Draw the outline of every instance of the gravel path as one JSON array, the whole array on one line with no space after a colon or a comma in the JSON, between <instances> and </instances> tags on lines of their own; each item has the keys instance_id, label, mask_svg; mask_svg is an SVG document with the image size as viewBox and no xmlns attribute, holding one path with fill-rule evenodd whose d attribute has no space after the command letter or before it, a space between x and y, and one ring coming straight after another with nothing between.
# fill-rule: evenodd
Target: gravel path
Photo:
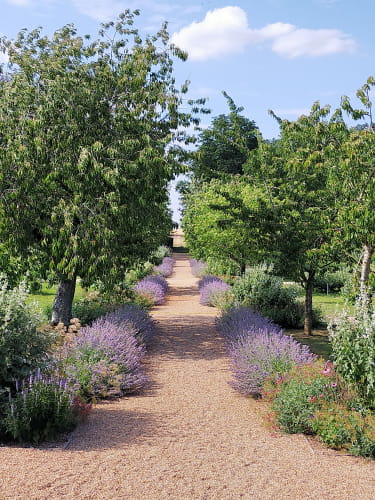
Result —
<instances>
[{"instance_id":1,"label":"gravel path","mask_svg":"<svg viewBox=\"0 0 375 500\"><path fill-rule=\"evenodd\" d=\"M87 421L75 431L67 442L48 447L34 448L0 447L0 499L76 499L173 500L306 499L369 500L375 498L375 463L360 458L350 457L324 448L316 441L300 435L272 435L264 426L261 418L262 404L233 392L227 383L230 378L228 363L223 346L214 329L215 309L199 305L196 280L192 277L186 255L176 255L177 261L174 274L169 280L171 288L167 304L154 309L153 314L159 325L159 331L146 362L151 381L146 391L139 395L97 405Z\"/></svg>"}]
</instances>

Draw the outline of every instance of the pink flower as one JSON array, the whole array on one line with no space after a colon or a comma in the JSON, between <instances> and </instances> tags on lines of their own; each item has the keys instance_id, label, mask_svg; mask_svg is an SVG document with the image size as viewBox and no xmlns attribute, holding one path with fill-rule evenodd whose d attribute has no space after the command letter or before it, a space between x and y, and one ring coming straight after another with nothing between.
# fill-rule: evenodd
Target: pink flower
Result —
<instances>
[{"instance_id":1,"label":"pink flower","mask_svg":"<svg viewBox=\"0 0 375 500\"><path fill-rule=\"evenodd\" d=\"M337 387L337 383L335 383L337 382L333 383L332 382L331 387L335 388L333 387Z\"/></svg>"},{"instance_id":2,"label":"pink flower","mask_svg":"<svg viewBox=\"0 0 375 500\"><path fill-rule=\"evenodd\" d=\"M310 398L310 402L313 403L318 399L314 396L313 396Z\"/></svg>"},{"instance_id":3,"label":"pink flower","mask_svg":"<svg viewBox=\"0 0 375 500\"><path fill-rule=\"evenodd\" d=\"M324 394L319 394L319 398L323 398L324 396Z\"/></svg>"},{"instance_id":4,"label":"pink flower","mask_svg":"<svg viewBox=\"0 0 375 500\"><path fill-rule=\"evenodd\" d=\"M332 373L333 371L333 367L332 363L328 360L325 364L325 368L322 373L326 375L328 375Z\"/></svg>"}]
</instances>

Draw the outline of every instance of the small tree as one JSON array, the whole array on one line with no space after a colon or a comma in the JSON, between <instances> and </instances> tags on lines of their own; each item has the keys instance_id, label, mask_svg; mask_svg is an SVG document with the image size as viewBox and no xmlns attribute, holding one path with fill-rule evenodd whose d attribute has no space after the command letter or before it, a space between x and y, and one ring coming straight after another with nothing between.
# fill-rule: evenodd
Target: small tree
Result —
<instances>
[{"instance_id":1,"label":"small tree","mask_svg":"<svg viewBox=\"0 0 375 500\"><path fill-rule=\"evenodd\" d=\"M278 151L283 167L282 177L276 180L278 196L282 201L279 212L278 236L279 264L284 273L299 280L305 291L305 315L304 330L309 336L312 332L312 299L314 279L316 272L329 267L335 260L335 252L332 245L333 227L337 214L335 203L336 194L328 188L329 167L333 152L339 149L348 132L339 114L334 114L329 120L330 106L322 107L316 102L308 116L302 115L296 122L280 121L281 135Z\"/></svg>"},{"instance_id":2,"label":"small tree","mask_svg":"<svg viewBox=\"0 0 375 500\"><path fill-rule=\"evenodd\" d=\"M221 263L234 263L242 274L245 270L246 264L255 263L263 260L265 251L271 238L268 236L271 232L269 228L270 208L268 200L264 193L263 189L255 186L242 177L233 177L231 181L225 183L217 179L193 189L190 195L185 195L185 212L183 220L183 226L189 250L196 258L204 260L212 259Z\"/></svg>"},{"instance_id":3,"label":"small tree","mask_svg":"<svg viewBox=\"0 0 375 500\"><path fill-rule=\"evenodd\" d=\"M340 195L338 208L340 237L347 246L362 247L360 283L360 295L368 294L369 281L371 270L371 264L375 250L375 165L374 161L375 141L375 125L373 121L373 104L371 100L371 90L375 85L375 77L369 77L367 81L357 92L357 96L363 105L363 109L354 109L345 95L342 99L342 108L354 119L366 119L366 125L352 130L343 145L341 151L341 159L332 170L333 187L339 187Z\"/></svg>"},{"instance_id":4,"label":"small tree","mask_svg":"<svg viewBox=\"0 0 375 500\"><path fill-rule=\"evenodd\" d=\"M181 130L196 121L191 114L178 111L182 96L187 90L187 84L180 91L175 87L173 75L173 56L184 60L186 55L170 44L165 24L158 33L143 40L133 25L137 12L125 11L116 22L103 25L97 40L90 41L88 36L80 37L72 24L55 32L52 38L42 35L40 29L20 32L16 40L0 39L0 50L8 50L10 65L0 81L0 200L2 216L0 239L25 256L37 250L45 272L52 271L59 283L51 321L69 323L77 275L88 285L95 279L115 280L132 262L149 254L151 250L163 241L171 226L171 219L168 210L168 183L177 169L175 138L189 140Z\"/></svg>"}]
</instances>

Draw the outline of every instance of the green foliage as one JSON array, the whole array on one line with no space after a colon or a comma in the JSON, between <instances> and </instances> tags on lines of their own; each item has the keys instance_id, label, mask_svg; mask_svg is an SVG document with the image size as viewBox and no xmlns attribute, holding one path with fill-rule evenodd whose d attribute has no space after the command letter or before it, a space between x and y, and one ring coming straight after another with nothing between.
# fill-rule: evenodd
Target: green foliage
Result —
<instances>
[{"instance_id":1,"label":"green foliage","mask_svg":"<svg viewBox=\"0 0 375 500\"><path fill-rule=\"evenodd\" d=\"M373 208L375 204L375 181L373 159L373 153L375 145L375 129L373 119L373 103L371 98L375 81L374 77L370 76L362 87L358 90L356 94L361 103L362 109L353 108L348 97L343 96L341 106L354 120L365 119L366 123L362 126L352 129L341 148L339 162L335 162L334 167L331 171L331 181L334 189L339 185L339 194L337 198L338 210L338 244L344 247L346 251L358 248L362 249L360 285L360 293L366 292L371 293L371 287L369 281L374 273L371 266L375 248L375 216Z\"/></svg>"},{"instance_id":2,"label":"green foliage","mask_svg":"<svg viewBox=\"0 0 375 500\"><path fill-rule=\"evenodd\" d=\"M26 258L19 255L15 255L14 252L9 249L6 244L2 243L0 246L0 268L5 276L6 275L9 287L15 287L21 282L25 284L31 293L35 293L41 290L42 286L42 279L41 264L38 260L37 256L34 252Z\"/></svg>"},{"instance_id":3,"label":"green foliage","mask_svg":"<svg viewBox=\"0 0 375 500\"><path fill-rule=\"evenodd\" d=\"M5 407L5 413L2 424L3 430L5 434L5 438L9 437L17 442L31 442L35 443L56 438L59 433L70 430L74 427L75 420L71 400L71 395L61 381L50 378L38 377L16 393L14 397L10 398L9 402Z\"/></svg>"},{"instance_id":4,"label":"green foliage","mask_svg":"<svg viewBox=\"0 0 375 500\"><path fill-rule=\"evenodd\" d=\"M27 304L27 298L28 294L23 284L13 289L8 289L7 281L0 281L0 391L12 385L15 379L21 379L27 376L43 363L46 358L50 343L50 339L43 333L37 330L41 322L41 315L36 310L34 304Z\"/></svg>"},{"instance_id":5,"label":"green foliage","mask_svg":"<svg viewBox=\"0 0 375 500\"><path fill-rule=\"evenodd\" d=\"M180 168L181 143L191 142L185 130L192 124L198 124L196 115L204 101L193 102L192 112L180 112L180 104L189 87L186 83L178 90L173 75L174 58L185 60L186 55L169 43L169 36L165 24L156 35L142 39L134 24L136 14L126 10L115 22L102 25L97 41L78 36L74 25L64 26L50 37L42 35L41 28L32 31L22 30L16 40L0 39L0 50L7 50L10 61L0 85L0 161L2 172L0 183L1 239L15 254L27 256L36 253L44 271L52 271L58 280L72 280L79 275L87 287L99 278L110 284L117 283L134 262L146 258L165 238L172 226L171 215L168 209L168 183ZM60 301L63 308L69 299Z\"/></svg>"},{"instance_id":6,"label":"green foliage","mask_svg":"<svg viewBox=\"0 0 375 500\"><path fill-rule=\"evenodd\" d=\"M340 396L340 392L338 380L331 368L324 365L323 361L318 360L312 363L293 368L280 380L275 381L271 379L265 383L264 388L265 394L272 398L272 409L275 413L277 425L283 430L288 433L305 433L309 434L313 432L312 422L314 417L315 412L321 408L323 404L330 403L338 400Z\"/></svg>"},{"instance_id":7,"label":"green foliage","mask_svg":"<svg viewBox=\"0 0 375 500\"><path fill-rule=\"evenodd\" d=\"M81 325L87 325L92 323L96 319L103 315L112 310L116 307L114 303L110 303L102 296L94 292L93 292L73 303L72 312L72 318L79 318Z\"/></svg>"},{"instance_id":8,"label":"green foliage","mask_svg":"<svg viewBox=\"0 0 375 500\"><path fill-rule=\"evenodd\" d=\"M270 273L273 268L266 265L260 265L248 269L246 273L235 281L232 290L232 295L234 299L234 303L238 305L249 306L257 310L263 315L270 318L276 323L282 326L293 328L299 328L303 324L304 308L302 304L297 300L299 293L298 287L291 285L283 285L283 279Z\"/></svg>"},{"instance_id":9,"label":"green foliage","mask_svg":"<svg viewBox=\"0 0 375 500\"><path fill-rule=\"evenodd\" d=\"M168 247L164 245L160 245L157 249L152 252L149 258L150 262L155 265L159 265L162 261L164 257L169 257L171 254L171 249ZM145 276L142 276L138 279L141 279Z\"/></svg>"},{"instance_id":10,"label":"green foliage","mask_svg":"<svg viewBox=\"0 0 375 500\"><path fill-rule=\"evenodd\" d=\"M182 224L184 229L185 238L191 255L206 262L213 261L218 265L235 270L235 274L239 274L249 262L259 262L263 258L264 248L269 240L269 231L266 229L270 214L270 207L262 188L255 187L247 182L244 178L235 178L225 183L214 179L209 183L197 186L185 197L185 211Z\"/></svg>"},{"instance_id":11,"label":"green foliage","mask_svg":"<svg viewBox=\"0 0 375 500\"><path fill-rule=\"evenodd\" d=\"M359 393L367 402L371 407L375 408L375 367L374 363L375 351L375 312L369 310L369 304L367 299L362 297L357 300L355 307L354 314L347 311L345 311L335 320L335 324L329 324L329 331L333 356L338 373L350 384L357 389Z\"/></svg>"},{"instance_id":12,"label":"green foliage","mask_svg":"<svg viewBox=\"0 0 375 500\"><path fill-rule=\"evenodd\" d=\"M371 458L375 458L375 415L355 391L349 389L341 378L335 371L332 364L328 362L324 365L320 359L311 364L293 368L284 377L269 376L264 385L263 397L271 402L272 412L269 416L274 420L279 428L289 433L295 433L316 434L326 446L336 449L344 449L352 454Z\"/></svg>"},{"instance_id":13,"label":"green foliage","mask_svg":"<svg viewBox=\"0 0 375 500\"><path fill-rule=\"evenodd\" d=\"M230 109L229 115L222 114L212 120L211 126L200 133L198 139L198 146L197 150L193 155L193 159L191 167L195 177L201 180L208 181L214 178L244 173L244 165L246 164L250 151L256 148L258 143L256 134L257 128L254 122L241 115L243 108L237 107L232 99L225 92L224 94Z\"/></svg>"},{"instance_id":14,"label":"green foliage","mask_svg":"<svg viewBox=\"0 0 375 500\"><path fill-rule=\"evenodd\" d=\"M212 257L208 258L206 263L207 265L206 274L210 274L222 277L225 282L231 281L231 277L238 275L239 267L235 263L228 260L223 262L224 261L219 261Z\"/></svg>"},{"instance_id":15,"label":"green foliage","mask_svg":"<svg viewBox=\"0 0 375 500\"><path fill-rule=\"evenodd\" d=\"M312 428L314 432L326 446L336 449L346 449L352 454L371 458L375 458L375 415L368 411L364 413L355 410L355 408L348 408L348 404L337 403L324 406L314 414L312 422Z\"/></svg>"},{"instance_id":16,"label":"green foliage","mask_svg":"<svg viewBox=\"0 0 375 500\"><path fill-rule=\"evenodd\" d=\"M345 286L348 281L350 281L352 276L348 268L343 268L343 267L335 271L329 271L317 273L314 277L314 288L315 288L322 292L326 292L328 288L329 293L335 292L339 292Z\"/></svg>"}]
</instances>

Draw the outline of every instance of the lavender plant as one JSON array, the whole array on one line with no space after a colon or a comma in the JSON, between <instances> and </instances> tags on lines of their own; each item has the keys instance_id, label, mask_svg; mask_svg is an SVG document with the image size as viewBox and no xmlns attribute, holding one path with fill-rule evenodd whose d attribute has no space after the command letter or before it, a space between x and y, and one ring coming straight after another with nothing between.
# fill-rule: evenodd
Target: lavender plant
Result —
<instances>
[{"instance_id":1,"label":"lavender plant","mask_svg":"<svg viewBox=\"0 0 375 500\"><path fill-rule=\"evenodd\" d=\"M163 303L165 298L166 293L168 288L168 284L166 280L163 276L159 275L150 275L140 280L134 288L135 294L143 295L151 299L155 305L159 305Z\"/></svg>"},{"instance_id":2,"label":"lavender plant","mask_svg":"<svg viewBox=\"0 0 375 500\"><path fill-rule=\"evenodd\" d=\"M210 277L203 277L201 281L202 281L205 280L205 283L200 286L200 303L204 305L211 306L217 306L225 296L229 290L230 286L218 278L216 279L208 280L204 279Z\"/></svg>"},{"instance_id":3,"label":"lavender plant","mask_svg":"<svg viewBox=\"0 0 375 500\"><path fill-rule=\"evenodd\" d=\"M245 394L260 395L266 377L272 374L284 374L295 365L300 365L311 362L314 357L307 346L301 345L291 337L286 335L281 331L277 331L264 329L256 332L251 336L239 338L238 341L230 346L229 350L232 362L232 372L234 376L234 380L231 385L240 392Z\"/></svg>"},{"instance_id":4,"label":"lavender plant","mask_svg":"<svg viewBox=\"0 0 375 500\"><path fill-rule=\"evenodd\" d=\"M72 429L75 424L74 406L73 401L74 395L67 381L53 375L45 376L39 369L35 375L31 375L27 380L23 380L19 385L17 381L14 394L9 393L9 400L3 409L4 415L2 424L3 430L3 437L19 442L30 442L37 443L45 440L54 439L59 433Z\"/></svg>"},{"instance_id":5,"label":"lavender plant","mask_svg":"<svg viewBox=\"0 0 375 500\"><path fill-rule=\"evenodd\" d=\"M133 330L136 338L139 344L149 344L153 337L155 329L155 324L150 315L143 309L134 305L127 305L103 316L105 320L113 323L119 326L124 326L129 327L129 331Z\"/></svg>"},{"instance_id":6,"label":"lavender plant","mask_svg":"<svg viewBox=\"0 0 375 500\"><path fill-rule=\"evenodd\" d=\"M91 326L82 328L79 335L75 338L73 343L68 349L67 358L65 362L65 372L80 395L89 400L96 398L103 398L111 396L120 396L126 393L133 392L139 389L144 385L146 378L142 370L141 361L145 353L145 347L136 340L137 330L134 325L129 322L120 322L121 313L117 316L119 322L114 321L110 314L93 322Z\"/></svg>"},{"instance_id":7,"label":"lavender plant","mask_svg":"<svg viewBox=\"0 0 375 500\"><path fill-rule=\"evenodd\" d=\"M169 257L164 257L162 262L160 265L156 266L153 267L154 272L166 278L170 276L173 272L174 262L175 262L173 258Z\"/></svg>"},{"instance_id":8,"label":"lavender plant","mask_svg":"<svg viewBox=\"0 0 375 500\"><path fill-rule=\"evenodd\" d=\"M190 259L191 273L192 271L193 276L197 277L201 277L205 274L207 269L207 265L203 262L199 260L194 259Z\"/></svg>"},{"instance_id":9,"label":"lavender plant","mask_svg":"<svg viewBox=\"0 0 375 500\"><path fill-rule=\"evenodd\" d=\"M239 392L249 395L260 395L265 378L272 374L284 374L293 366L311 362L314 358L308 347L300 344L291 337L284 334L282 329L257 313L248 308L230 309L217 323L218 328L226 340L232 364L232 370L234 381L230 384Z\"/></svg>"},{"instance_id":10,"label":"lavender plant","mask_svg":"<svg viewBox=\"0 0 375 500\"><path fill-rule=\"evenodd\" d=\"M255 332L266 330L278 332L282 332L281 328L276 325L269 319L264 317L259 313L248 307L232 307L226 311L226 313L216 320L216 324L217 328L228 344L236 342L239 338L246 337L253 334Z\"/></svg>"}]
</instances>

